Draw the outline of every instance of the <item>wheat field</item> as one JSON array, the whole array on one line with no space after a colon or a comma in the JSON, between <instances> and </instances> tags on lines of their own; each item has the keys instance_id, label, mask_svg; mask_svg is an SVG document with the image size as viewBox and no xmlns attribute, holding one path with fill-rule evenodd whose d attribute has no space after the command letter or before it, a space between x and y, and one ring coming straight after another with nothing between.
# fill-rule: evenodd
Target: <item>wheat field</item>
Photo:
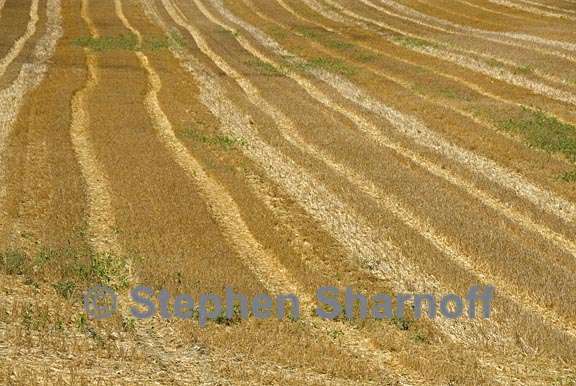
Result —
<instances>
[{"instance_id":1,"label":"wheat field","mask_svg":"<svg viewBox=\"0 0 576 386\"><path fill-rule=\"evenodd\" d=\"M576 385L576 0L0 0L0 383L10 385L61 384L296 385ZM225 293L227 287L245 295L295 293L303 305L300 319L218 318L202 327L196 319L134 319L125 310L104 321L88 318L81 302L86 289L98 284L114 288L122 302L137 283L175 294ZM325 320L314 315L316 289L322 287L351 288L362 294L447 293L465 294L474 284L496 288L490 318L417 318L412 307L403 318Z\"/></svg>"}]
</instances>

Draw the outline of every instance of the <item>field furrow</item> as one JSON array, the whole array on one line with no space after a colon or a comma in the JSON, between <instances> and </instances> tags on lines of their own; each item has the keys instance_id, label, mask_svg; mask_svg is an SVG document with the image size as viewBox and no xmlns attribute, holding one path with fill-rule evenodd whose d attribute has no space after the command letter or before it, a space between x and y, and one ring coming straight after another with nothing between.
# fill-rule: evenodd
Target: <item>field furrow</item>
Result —
<instances>
[{"instance_id":1,"label":"field furrow","mask_svg":"<svg viewBox=\"0 0 576 386\"><path fill-rule=\"evenodd\" d=\"M159 104L158 96L161 92L161 80L153 68L150 59L141 52L137 52L135 56L146 71L147 85L148 90L143 102L160 143L163 144L174 161L183 171L188 179L192 179L196 184L202 197L199 201L207 201L208 210L211 214L207 218L214 218L217 225L223 230L223 236L230 240L223 243L232 245L235 252L248 267L252 268L256 278L261 278L265 284L279 282L285 290L290 290L292 286L285 284L287 279L277 273L282 268L278 265L270 265L275 263L265 256L256 264L251 260L244 259L244 255L256 257L263 255L262 248L253 242L249 242L251 233L243 223L239 213L235 213L232 209L235 205L233 199L227 196L225 190L205 174L201 173L202 167L190 157L184 149L170 133L171 123L166 114ZM145 36L133 27L127 29L138 32L135 36ZM239 233L244 236L240 238L236 235L242 228L246 229ZM136 262L134 269L138 272L139 268ZM252 334L249 329L245 334ZM231 267L221 267L226 270ZM221 201L229 205L222 205ZM270 289L275 290L272 284ZM200 257L203 252L199 252ZM216 287L216 283L211 284ZM320 337L316 339L326 339ZM248 239L248 243L244 240Z\"/></svg>"},{"instance_id":2,"label":"field furrow","mask_svg":"<svg viewBox=\"0 0 576 386\"><path fill-rule=\"evenodd\" d=\"M108 1L0 0L0 357L0 384L389 385L513 385L572 384L576 379L576 59L576 3L572 0L121 0Z\"/></svg>"},{"instance_id":3,"label":"field furrow","mask_svg":"<svg viewBox=\"0 0 576 386\"><path fill-rule=\"evenodd\" d=\"M496 199L484 193L479 192L469 183L455 176L451 176L428 164L420 164L438 175L444 174L448 180L465 189L472 195L483 201L486 205L500 211L508 218L521 224L527 228L540 234L573 255L576 255L576 246L572 241L565 237L532 221L528 217L512 211ZM413 90L416 86L387 73L372 70L372 66L365 66L370 72L372 76L383 77L401 86L407 92ZM322 44L314 44L314 48L331 55L345 59L350 58L345 55L339 55L332 50L328 50ZM481 124L483 129L496 129L482 122L478 122L462 110L455 108L453 110L477 123ZM286 30L290 29L288 27L271 19L267 16L262 14L256 9L252 8L262 19L281 26ZM293 12L289 6L281 0L280 2L284 7ZM426 100L436 101L423 95L420 96ZM298 36L306 37L306 33L297 33ZM305 22L310 22L306 19L301 19ZM438 101L437 109L440 103L446 103ZM342 42L342 44L350 44L347 42ZM391 60L394 57L390 56ZM355 65L360 65L356 62ZM510 144L506 146L509 148Z\"/></svg>"},{"instance_id":4,"label":"field furrow","mask_svg":"<svg viewBox=\"0 0 576 386\"><path fill-rule=\"evenodd\" d=\"M567 240L569 243L571 242Z\"/></svg>"},{"instance_id":5,"label":"field furrow","mask_svg":"<svg viewBox=\"0 0 576 386\"><path fill-rule=\"evenodd\" d=\"M425 35L408 32L403 28L396 28L390 25L340 7L341 11L350 17L354 18L360 26L368 23L380 28L388 29L395 33L401 34L404 38L390 39L394 44L407 47L414 51L456 64L456 65L511 85L527 89L533 92L568 104L573 96L573 89L570 84L562 90L553 85L544 84L538 81L533 80L521 74L531 72L531 68L526 66L497 57L486 55L474 50L464 50L465 56L449 48L446 43L428 39ZM543 77L549 79L553 82L566 84L568 82L551 75L544 74ZM368 2L364 2L369 7L388 14L385 9ZM512 64L513 68L509 69L502 65L507 63ZM470 58L470 54L477 56L483 59Z\"/></svg>"},{"instance_id":6,"label":"field furrow","mask_svg":"<svg viewBox=\"0 0 576 386\"><path fill-rule=\"evenodd\" d=\"M0 77L2 77L6 71L7 67L13 62L15 58L19 55L27 41L34 35L39 18L38 14L39 0L32 0L30 11L30 20L27 26L24 34L17 40L9 51L0 61Z\"/></svg>"},{"instance_id":7,"label":"field furrow","mask_svg":"<svg viewBox=\"0 0 576 386\"><path fill-rule=\"evenodd\" d=\"M230 197L221 188L210 181L196 162L188 154L182 145L178 143L166 118L157 124L169 131L160 134L166 138L167 146L173 149L181 166L190 171L190 175L197 180L199 186L206 188L205 199L210 202L209 206L213 208L215 217L221 221L226 234L233 240L240 256L251 256L251 260L246 260L245 264L260 278L270 292L275 293L287 292L300 294L304 306L308 309L312 304L311 297L295 285L293 280L289 276L285 269L264 252L261 245L254 239L241 219L239 209L234 210L236 206ZM357 337L353 330L344 330L343 338L349 342L350 350L373 358L369 359L375 364L382 360L386 362L390 361L385 354L374 351L366 351L364 338ZM199 33L183 22L177 9L172 4L164 3L172 17L186 26L201 45L205 44ZM218 58L205 46L203 50L222 66L222 60ZM245 125L239 117L238 112L231 111L230 115L236 116L236 125ZM327 324L319 328L327 330L330 326ZM387 372L388 368L384 366L382 371ZM284 169L290 167L282 165Z\"/></svg>"},{"instance_id":8,"label":"field furrow","mask_svg":"<svg viewBox=\"0 0 576 386\"><path fill-rule=\"evenodd\" d=\"M509 162L509 160L505 160L501 157L501 153L494 153L496 154L491 154L491 157L498 157L499 162ZM435 125L435 129L442 131L446 129L445 123L444 125ZM471 133L467 130L466 131L466 137L469 137ZM455 132L451 130L450 134L454 136ZM493 111L494 110L492 102L490 107ZM515 170L519 166L514 165ZM549 178L546 184L549 184L550 182ZM500 102L499 98L496 97L495 99L499 101ZM417 112L417 109L413 111ZM477 133L481 135L481 132ZM567 190L566 193L570 193ZM478 104L475 105L478 106ZM475 142L478 143L478 141ZM570 218L570 216L567 217ZM509 146L511 145L506 145ZM561 185L556 185L559 186Z\"/></svg>"},{"instance_id":9,"label":"field furrow","mask_svg":"<svg viewBox=\"0 0 576 386\"><path fill-rule=\"evenodd\" d=\"M537 70L542 67L546 68L550 65L559 64L554 62L535 61L536 57L530 57L525 54L526 50L533 52L540 56L560 58L565 60L569 63L574 61L573 55L524 44L508 40L496 39L479 34L472 34L466 30L442 21L437 18L393 2L386 2L382 5L369 0L364 0L358 9L376 10L383 15L387 15L385 19L375 20L350 11L359 6L349 7L347 15L365 22L375 22L386 21L380 27L403 35L409 38L422 39L422 43L414 40L414 44L404 44L416 48L424 48L431 45L439 45L435 48L447 49L456 44L462 50L488 59L488 64L496 65L503 59L512 63L516 63L516 70L528 67ZM315 9L321 8L325 9L322 3L310 0L305 3ZM518 63L518 58L530 60L530 63ZM490 44L492 54L486 53L486 44ZM546 73L554 73L553 69L547 69ZM528 73L525 70L518 73ZM418 26L411 29L410 26Z\"/></svg>"},{"instance_id":10,"label":"field furrow","mask_svg":"<svg viewBox=\"0 0 576 386\"><path fill-rule=\"evenodd\" d=\"M282 127L286 133L290 136L289 141L298 143L298 146L312 156L318 158L348 178L348 182L356 185L359 189L363 189L367 194L381 203L383 209L391 212L406 222L419 233L423 235L439 249L450 256L469 271L471 271L481 280L486 281L485 277L471 266L466 256L464 256L452 246L442 241L444 236L435 234L433 228L429 231L431 227L422 220L417 218L405 208L393 197L388 197L371 182L356 174L352 171L348 170L342 165L332 160L321 152L305 143L296 133L292 123L279 113L273 114L275 119ZM545 311L542 315L548 315L553 322L556 317ZM509 294L513 294L519 291L512 289L504 292ZM506 290L507 285L501 284L497 286L502 290ZM524 304L530 307L533 302L524 300ZM497 282L504 283L501 281L492 279L487 281L496 284ZM514 298L516 295L510 295Z\"/></svg>"},{"instance_id":11,"label":"field furrow","mask_svg":"<svg viewBox=\"0 0 576 386\"><path fill-rule=\"evenodd\" d=\"M47 5L48 22L46 32L36 43L34 51L33 62L22 67L17 77L10 85L10 86L0 90L0 209L3 213L0 228L3 237L10 231L6 229L6 225L7 216L5 210L7 190L8 183L5 179L7 173L5 164L7 143L12 132L14 123L25 96L40 84L44 77L48 68L48 61L53 54L57 43L62 34L59 16L60 8L60 3L57 1L49 1Z\"/></svg>"},{"instance_id":12,"label":"field furrow","mask_svg":"<svg viewBox=\"0 0 576 386\"><path fill-rule=\"evenodd\" d=\"M349 244L350 252L368 263L372 256L389 259L386 263L380 262L375 262L381 271L389 274L397 279L395 285L399 291L413 285L408 278L414 276L416 272L411 272L411 267L402 267L392 261L402 261L402 258L395 259L391 256L396 248L387 243L375 243L367 241L370 239L377 240L370 236L374 231L353 215L344 209L344 204L313 182L305 175L300 175L296 172L292 163L282 160L282 156L265 144L252 134L249 138L251 143L259 143L261 148L265 149L266 158L261 156L260 163L268 157L268 163L273 155L278 158L276 170L269 170L269 172L278 173L275 179L277 183L281 183L306 206L309 212L319 220L331 220L328 226L331 231L342 244ZM432 280L424 280L425 284L433 288L438 285ZM359 240L349 239L349 234L356 234ZM195 2L201 11L206 11L199 2ZM307 204L311 199L319 201L319 203ZM376 252L370 252L366 248L373 248ZM254 54L253 50L247 49ZM294 189L297 185L299 190ZM250 43L245 42L248 47ZM252 133L242 133L247 135ZM284 169L284 173L279 174Z\"/></svg>"},{"instance_id":13,"label":"field furrow","mask_svg":"<svg viewBox=\"0 0 576 386\"><path fill-rule=\"evenodd\" d=\"M97 56L87 50L86 55L86 63L88 70L88 78L85 84L73 97L71 102L72 118L70 130L73 144L86 186L88 208L87 212L88 234L92 248L99 253L120 253L120 248L114 232L115 224L107 178L103 172L97 160L90 136L91 119L87 110L86 99L90 98L100 81ZM99 34L88 14L88 0L82 0L82 6L81 15L88 28L91 37L97 38Z\"/></svg>"},{"instance_id":14,"label":"field furrow","mask_svg":"<svg viewBox=\"0 0 576 386\"><path fill-rule=\"evenodd\" d=\"M531 4L535 4L532 2L525 2L517 3L509 1L501 0L490 0L491 3L503 5L508 7L522 10L526 12L541 16L564 19L572 20L576 20L576 18L573 17L564 13L560 13L551 11L549 7L545 7L549 10L531 6ZM554 11L559 10L556 8L552 8Z\"/></svg>"},{"instance_id":15,"label":"field furrow","mask_svg":"<svg viewBox=\"0 0 576 386\"><path fill-rule=\"evenodd\" d=\"M359 93L361 91L355 90L355 93ZM338 80L342 82L344 81L341 79L339 79L335 78ZM325 74L327 73L323 73L327 76L330 76ZM347 85L350 86L350 84ZM372 103L374 103L373 101Z\"/></svg>"},{"instance_id":16,"label":"field furrow","mask_svg":"<svg viewBox=\"0 0 576 386\"><path fill-rule=\"evenodd\" d=\"M465 23L470 19L458 10L449 10L445 8L438 7L422 0L418 0L410 5L417 12L422 11L422 13L427 14L427 18L441 25L465 31L474 35L493 38L504 41L521 41L528 45L545 46L559 50L574 51L574 44L570 42L569 38L565 37L554 39L543 38L537 34L531 34L506 30L506 28L499 26L494 27L493 24L484 20L479 22L470 21ZM403 6L394 5L394 2L387 0L378 0L395 7L402 8ZM491 28L486 26L492 24Z\"/></svg>"}]
</instances>

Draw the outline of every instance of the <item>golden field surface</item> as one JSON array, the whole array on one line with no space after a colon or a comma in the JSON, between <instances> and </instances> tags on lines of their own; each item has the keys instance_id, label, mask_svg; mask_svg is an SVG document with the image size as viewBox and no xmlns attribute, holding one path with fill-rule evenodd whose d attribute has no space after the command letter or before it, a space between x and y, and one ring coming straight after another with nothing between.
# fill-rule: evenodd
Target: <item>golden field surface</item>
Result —
<instances>
[{"instance_id":1,"label":"golden field surface","mask_svg":"<svg viewBox=\"0 0 576 386\"><path fill-rule=\"evenodd\" d=\"M370 385L576 385L576 0L0 0L0 384ZM198 320L134 319L124 311L107 320L90 320L83 311L83 293L98 283L114 288L124 301L129 289L140 283L175 294L225 293L227 286L244 295L296 293L303 304L301 319L216 320L201 328ZM415 318L410 311L404 319L325 320L313 315L316 290L322 286L349 287L363 294L436 293L465 294L472 285L493 285L495 292L491 318Z\"/></svg>"}]
</instances>

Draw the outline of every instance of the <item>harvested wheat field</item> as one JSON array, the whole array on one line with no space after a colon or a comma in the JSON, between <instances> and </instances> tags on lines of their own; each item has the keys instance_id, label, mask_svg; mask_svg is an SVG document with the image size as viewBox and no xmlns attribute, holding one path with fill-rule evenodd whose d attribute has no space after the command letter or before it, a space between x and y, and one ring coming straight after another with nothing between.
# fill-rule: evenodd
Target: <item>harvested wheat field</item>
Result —
<instances>
[{"instance_id":1,"label":"harvested wheat field","mask_svg":"<svg viewBox=\"0 0 576 386\"><path fill-rule=\"evenodd\" d=\"M290 385L576 385L576 0L0 0L0 383L11 385L59 384ZM92 298L94 286L108 291L108 298ZM94 311L114 311L103 318Z\"/></svg>"}]
</instances>

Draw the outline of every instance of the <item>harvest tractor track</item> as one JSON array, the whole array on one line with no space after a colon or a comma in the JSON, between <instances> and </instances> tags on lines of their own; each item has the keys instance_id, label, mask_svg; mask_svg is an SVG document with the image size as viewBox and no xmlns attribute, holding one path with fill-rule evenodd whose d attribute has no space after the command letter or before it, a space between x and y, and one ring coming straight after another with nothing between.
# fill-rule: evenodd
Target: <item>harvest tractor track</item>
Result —
<instances>
[{"instance_id":1,"label":"harvest tractor track","mask_svg":"<svg viewBox=\"0 0 576 386\"><path fill-rule=\"evenodd\" d=\"M0 384L94 384L317 385L576 384L576 2L565 0L112 0L0 0ZM465 294L475 285L495 287L490 318L416 318L414 308L401 319L322 319L314 314L318 287L353 288L357 293L398 295L402 293ZM130 289L139 284L174 294L224 293L228 287L241 294L294 294L301 304L300 318L273 319L216 317L204 327L197 318L136 320L128 309ZM118 295L120 311L107 320L92 320L83 309L83 294L96 284L111 287Z\"/></svg>"}]
</instances>

